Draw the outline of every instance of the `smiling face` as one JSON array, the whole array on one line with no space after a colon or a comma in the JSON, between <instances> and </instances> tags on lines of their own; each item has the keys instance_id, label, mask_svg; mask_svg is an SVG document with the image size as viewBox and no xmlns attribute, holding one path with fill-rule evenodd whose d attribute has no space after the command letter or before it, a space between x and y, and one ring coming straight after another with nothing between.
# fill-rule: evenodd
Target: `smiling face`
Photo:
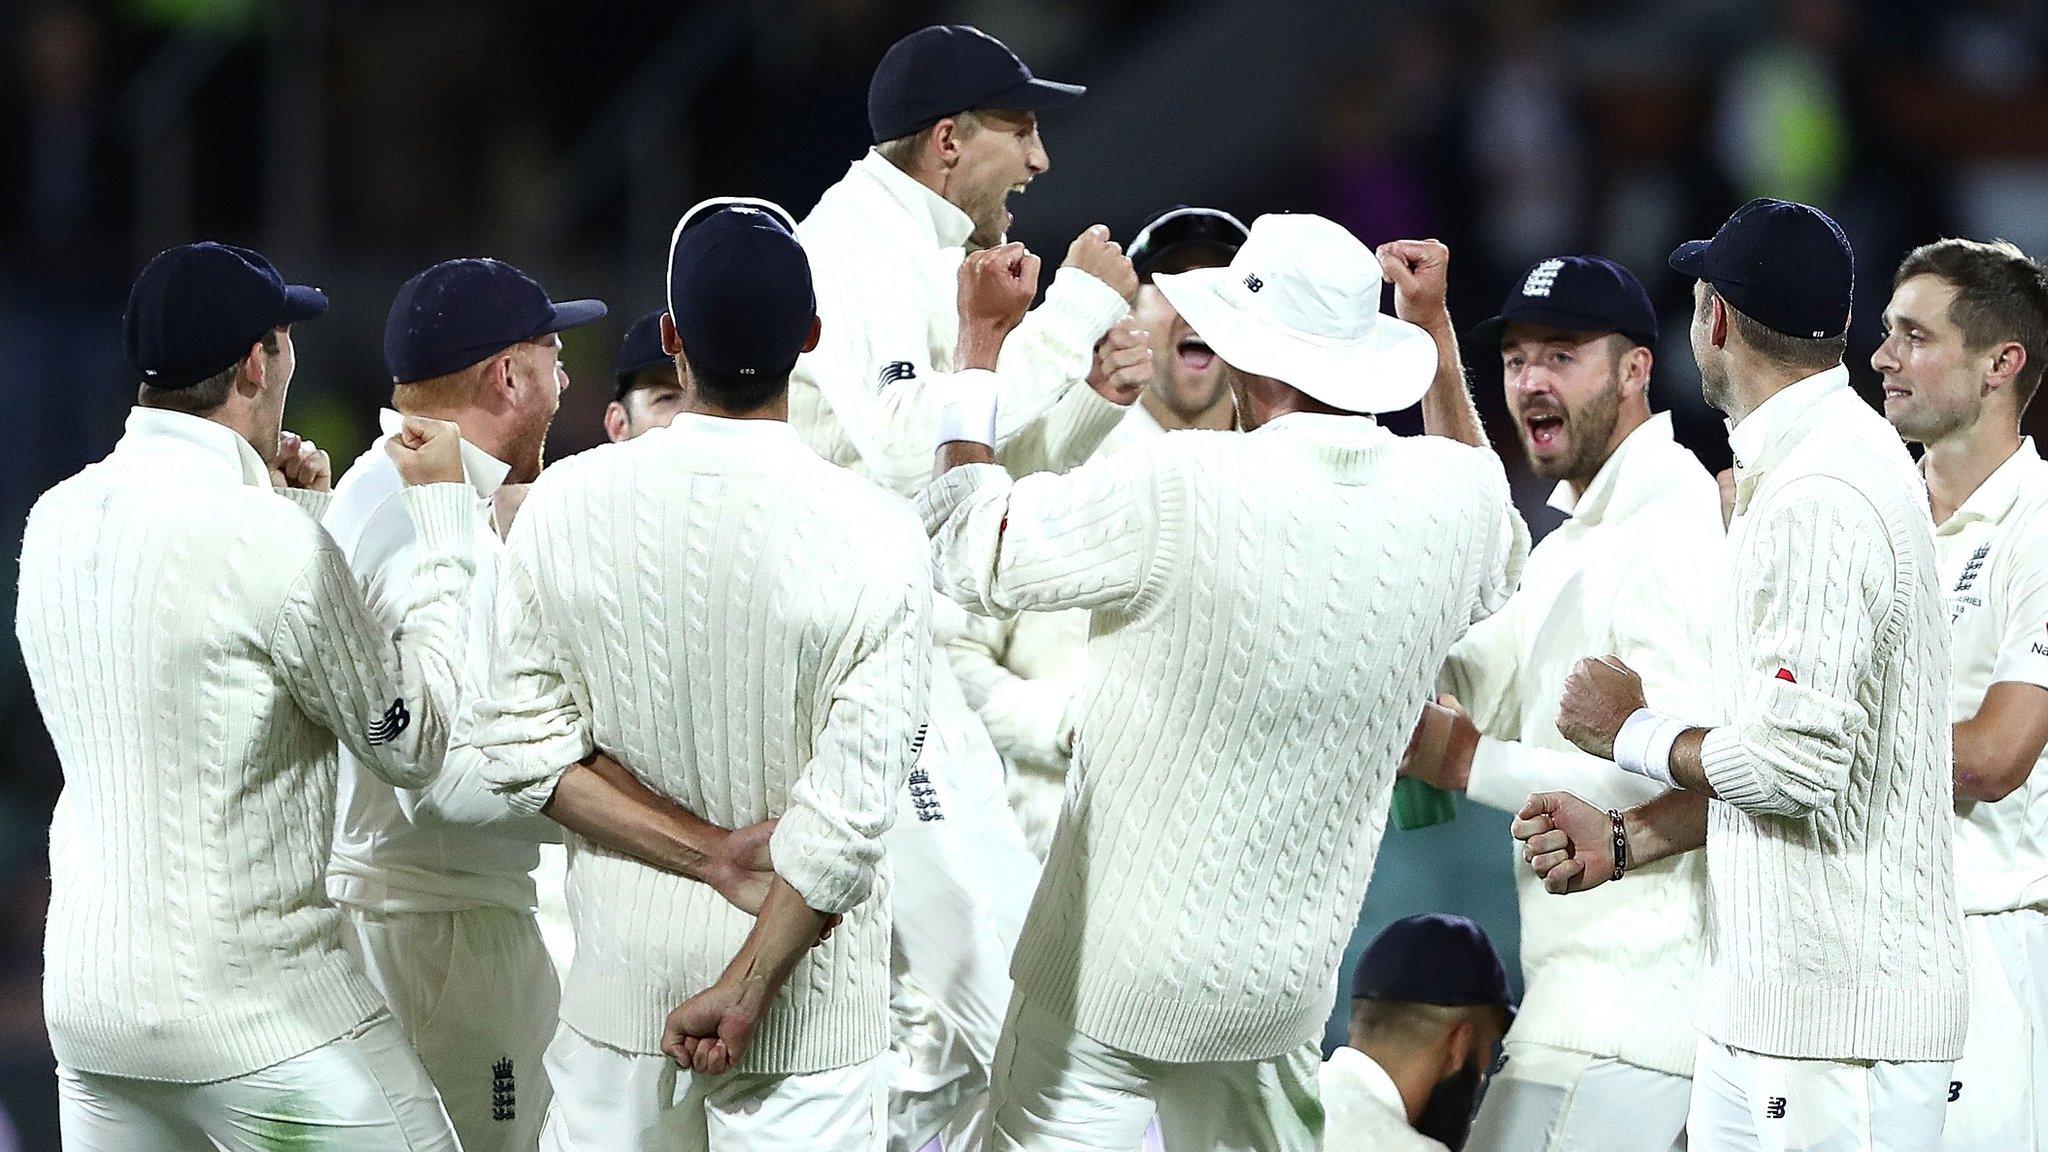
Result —
<instances>
[{"instance_id":1,"label":"smiling face","mask_svg":"<svg viewBox=\"0 0 2048 1152\"><path fill-rule=\"evenodd\" d=\"M1984 387L1986 356L1972 354L1964 334L1952 318L1951 307L1958 292L1955 286L1939 277L1925 274L1911 277L1899 284L1884 312L1884 338L1872 357L1872 365L1884 378L1884 413L1903 438L1924 444L1938 441L1975 423L1987 394Z\"/></svg>"},{"instance_id":2,"label":"smiling face","mask_svg":"<svg viewBox=\"0 0 2048 1152\"><path fill-rule=\"evenodd\" d=\"M1625 357L1637 349L1625 336L1578 333L1518 323L1507 325L1501 340L1504 394L1533 472L1546 479L1584 483L1593 479L1615 447L1624 393Z\"/></svg>"},{"instance_id":3,"label":"smiling face","mask_svg":"<svg viewBox=\"0 0 2048 1152\"><path fill-rule=\"evenodd\" d=\"M1007 203L1012 194L1022 192L1031 180L1049 169L1049 158L1039 134L1036 113L981 110L955 118L953 134L959 156L946 175L944 196L974 222L968 245L973 248L988 248L1002 244L1013 219Z\"/></svg>"}]
</instances>

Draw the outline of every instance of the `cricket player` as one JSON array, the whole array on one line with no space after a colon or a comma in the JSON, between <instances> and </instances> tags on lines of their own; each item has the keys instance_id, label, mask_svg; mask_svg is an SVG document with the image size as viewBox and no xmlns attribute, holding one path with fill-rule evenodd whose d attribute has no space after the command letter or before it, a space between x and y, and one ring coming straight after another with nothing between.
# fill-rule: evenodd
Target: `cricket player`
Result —
<instances>
[{"instance_id":1,"label":"cricket player","mask_svg":"<svg viewBox=\"0 0 2048 1152\"><path fill-rule=\"evenodd\" d=\"M1698 279L1691 336L1707 400L1729 416L1736 467L1733 516L1711 644L1717 726L1699 727L1647 700L1626 654L1584 659L1567 680L1557 725L1576 746L1678 791L1608 814L1564 792L1533 795L1514 830L1551 891L1586 889L1705 843L1712 909L1688 1135L1691 1152L1758 1149L1922 1150L1938 1146L1968 1012L1963 937L1953 866L1950 643L1924 483L1897 437L1852 391L1841 362L1854 277L1849 243L1833 220L1808 205L1757 199L1741 207L1710 241L1691 241L1672 254L1672 267Z\"/></svg>"},{"instance_id":2,"label":"cricket player","mask_svg":"<svg viewBox=\"0 0 2048 1152\"><path fill-rule=\"evenodd\" d=\"M1953 725L1956 877L1970 962L1970 1014L1967 1040L1950 1079L1942 1147L1953 1152L2039 1152L2048 1146L2048 778L2036 768L2048 743L2048 465L2018 426L2048 364L2048 277L2041 265L2008 244L1946 239L1913 250L1897 270L1873 367L1883 375L1885 415L1904 438L1918 444L1936 526L1934 542L1954 640Z\"/></svg>"},{"instance_id":3,"label":"cricket player","mask_svg":"<svg viewBox=\"0 0 2048 1152\"><path fill-rule=\"evenodd\" d=\"M1549 503L1569 517L1533 549L1519 589L1500 612L1474 627L1454 649L1439 682L1451 699L1427 706L1401 772L1513 814L1533 792L1564 789L1606 810L1656 797L1665 788L1579 750L1557 733L1557 705L1566 677L1585 652L1628 652L1650 695L1682 714L1711 715L1708 613L1715 585L1712 558L1724 539L1716 482L1674 438L1669 415L1651 413L1649 395L1658 325L1648 293L1626 267L1598 257L1566 256L1539 261L1514 285L1497 316L1475 328L1472 339L1499 356L1506 401L1532 472L1557 483ZM1581 901L1556 901L1526 868L1516 867L1526 994L1473 1132L1472 1148L1489 1152L1551 1152L1578 1147L1647 1152L1682 1148L1689 1102L1706 901L1705 860L1688 853L1640 870L1630 885L1605 888Z\"/></svg>"},{"instance_id":4,"label":"cricket player","mask_svg":"<svg viewBox=\"0 0 2048 1152\"><path fill-rule=\"evenodd\" d=\"M1094 612L1072 782L1012 971L1016 987L994 1073L995 1149L1134 1148L1156 1113L1166 1149L1317 1149L1321 1135L1315 1040L1335 1001L1337 967L1369 878L1397 763L1419 701L1453 641L1511 592L1528 543L1496 456L1443 438L1397 439L1366 414L1409 407L1430 389L1440 367L1430 334L1378 311L1382 271L1372 252L1331 221L1301 215L1260 217L1230 266L1155 277L1155 284L1231 369L1245 434L1181 432L1062 475L1013 479L994 463L995 388L985 377L963 380L939 434L941 475L917 500L932 540L935 582L947 595L980 614L1087 607ZM970 281L1000 274L1012 254L1003 248L970 257ZM1454 359L1443 373L1463 390Z\"/></svg>"},{"instance_id":5,"label":"cricket player","mask_svg":"<svg viewBox=\"0 0 2048 1152\"><path fill-rule=\"evenodd\" d=\"M1003 44L968 26L932 26L907 35L885 53L870 82L868 112L875 146L826 192L797 230L812 263L824 326L819 347L800 359L791 385L790 423L811 449L908 497L930 480L929 449L941 406L952 393L961 343L983 336L962 323L956 285L964 249L1001 244L1010 223L1007 200L1050 166L1036 117L1079 98L1082 88L1039 79ZM1001 759L961 691L942 648L930 652L931 718L915 780L903 796L889 840L897 877L894 932L897 1093L890 1109L896 1152L918 1152L935 1139L958 1152L978 1146L985 1115L987 1078L1010 989L1005 973L1039 870L1009 808ZM1089 382L1097 348L1129 310L1136 274L1104 226L1077 236L1045 301L1002 346L1000 457L1019 472L1070 467L1087 458L1124 415L1136 389L1110 376ZM932 633L941 642L965 625L957 608L935 604Z\"/></svg>"},{"instance_id":6,"label":"cricket player","mask_svg":"<svg viewBox=\"0 0 2048 1152\"><path fill-rule=\"evenodd\" d=\"M640 316L626 332L615 360L615 397L606 407L603 419L606 436L612 443L630 439L655 427L667 426L681 406L682 389L672 361L660 344L660 319L665 309L654 309Z\"/></svg>"},{"instance_id":7,"label":"cricket player","mask_svg":"<svg viewBox=\"0 0 2048 1152\"><path fill-rule=\"evenodd\" d=\"M556 1098L541 1144L546 1150L819 1149L879 1152L887 1138L890 871L880 841L912 766L925 703L929 579L913 521L900 499L824 461L799 441L786 421L788 374L820 328L807 260L796 239L765 211L739 205L675 232L663 335L686 391L686 410L669 426L556 463L535 485L512 531L501 575L491 692L477 709L476 743L493 786L533 812L595 747L611 753L652 790L726 829L776 820L769 849L777 878L757 921L708 884L582 843L571 853L568 892L579 945L547 1063ZM811 950L829 915L845 921Z\"/></svg>"},{"instance_id":8,"label":"cricket player","mask_svg":"<svg viewBox=\"0 0 2048 1152\"><path fill-rule=\"evenodd\" d=\"M558 996L553 963L536 918L542 845L560 842L562 825L676 871L698 867L698 859L673 855L671 845L725 846L726 836L656 796L613 765L579 764L549 801L546 815L519 813L487 785L466 739L467 716L457 722L446 769L426 790L393 789L344 752L341 771L342 813L327 888L350 917L349 944L379 987L438 1088L466 1152L531 1150L537 1143L549 1096L541 1059L557 1025ZM495 260L457 259L426 269L403 285L387 316L385 353L396 409L381 413L386 436L397 434L407 416L445 420L459 428L464 479L473 491L474 605L494 602L502 532L515 505L498 499L508 483L527 483L538 473L543 439L568 380L559 363L559 332L605 315L600 301L552 302L539 284L513 266ZM343 475L322 521L347 556L378 622L395 630L412 591L408 579L420 541L400 502L401 482L380 440ZM463 701L490 677L490 613L471 612L462 685ZM671 834L650 838L641 820L662 820Z\"/></svg>"},{"instance_id":9,"label":"cricket player","mask_svg":"<svg viewBox=\"0 0 2048 1152\"><path fill-rule=\"evenodd\" d=\"M1503 965L1482 928L1465 918L1446 915L1419 915L1394 922L1370 942L1355 972L1348 1044L1335 1049L1319 1070L1319 1088L1325 1115L1324 1148L1381 1152L1453 1152L1464 1147L1480 1094L1487 1091L1494 1054L1515 1015Z\"/></svg>"},{"instance_id":10,"label":"cricket player","mask_svg":"<svg viewBox=\"0 0 2048 1152\"><path fill-rule=\"evenodd\" d=\"M137 404L113 453L43 495L25 529L17 629L28 671L66 776L51 832L53 896L47 927L44 1007L57 1069L65 1152L249 1152L280 1147L456 1150L456 1140L436 1092L376 989L343 945L344 918L322 891L334 821L337 741L382 782L407 789L429 786L440 772L454 714L472 572L472 493L464 486L455 428L412 419L386 445L404 489L398 504L419 535L396 632L372 616L340 550L314 519L329 486L326 456L280 428L295 361L292 328L326 311L323 293L286 282L260 253L204 242L160 253L135 280L124 321L127 351L141 378Z\"/></svg>"},{"instance_id":11,"label":"cricket player","mask_svg":"<svg viewBox=\"0 0 2048 1152\"><path fill-rule=\"evenodd\" d=\"M977 711L1005 764L1009 799L1028 844L1041 861L1049 848L1071 760L1077 692L1084 679L1089 612L1077 609L1059 613L1021 613L1009 619L970 617L947 645L952 666L969 704ZM1156 217L1139 231L1128 252L1140 282L1132 318L1145 340L1128 353L1111 345L1122 330L1115 330L1098 351L1098 373L1133 373L1139 382L1138 398L1096 452L1098 458L1166 431L1193 428L1234 430L1237 416L1222 364L1152 282L1153 274L1227 265L1246 235L1243 224L1225 211L1181 206Z\"/></svg>"}]
</instances>

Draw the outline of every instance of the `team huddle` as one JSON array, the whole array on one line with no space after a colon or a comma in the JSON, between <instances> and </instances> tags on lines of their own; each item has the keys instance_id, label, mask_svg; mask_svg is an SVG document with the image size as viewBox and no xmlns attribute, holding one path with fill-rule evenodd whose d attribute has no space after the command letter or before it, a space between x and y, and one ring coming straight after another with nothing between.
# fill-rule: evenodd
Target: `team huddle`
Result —
<instances>
[{"instance_id":1,"label":"team huddle","mask_svg":"<svg viewBox=\"0 0 2048 1152\"><path fill-rule=\"evenodd\" d=\"M1855 279L1849 240L1815 207L1757 199L1669 261L1695 284L1690 341L1707 402L1727 416L1736 466L1717 483L1649 403L1659 319L1636 275L1608 259L1564 254L1531 267L1494 317L1460 335L1445 304L1448 250L1427 239L1367 245L1323 217L1174 208L1122 246L1091 226L1053 270L1008 237L1008 197L1049 167L1037 116L1080 98L972 27L913 32L882 57L868 95L874 144L801 220L768 200L722 196L689 209L670 235L664 305L627 328L601 447L542 466L565 375L559 334L607 315L495 259L450 259L407 280L387 311L382 436L346 469L282 426L295 346L329 303L249 250L208 242L167 250L140 271L123 322L139 398L113 451L38 500L23 538L17 632L66 781L53 821L45 997L66 1149L975 1150L1969 1151L2048 1149L2048 607L2048 467L2019 424L2048 362L2048 272L2009 244L1940 239L1905 258L1884 313L1882 417L1856 396L1843 363ZM1348 1045L1319 1051L1399 776L1513 813L1525 991L1517 1006L1485 934L1453 916L1398 922L1358 967ZM1463 354L1494 358L1523 451L1567 520L1533 548L1469 390ZM1423 435L1396 436L1374 418L1421 404Z\"/></svg>"}]
</instances>

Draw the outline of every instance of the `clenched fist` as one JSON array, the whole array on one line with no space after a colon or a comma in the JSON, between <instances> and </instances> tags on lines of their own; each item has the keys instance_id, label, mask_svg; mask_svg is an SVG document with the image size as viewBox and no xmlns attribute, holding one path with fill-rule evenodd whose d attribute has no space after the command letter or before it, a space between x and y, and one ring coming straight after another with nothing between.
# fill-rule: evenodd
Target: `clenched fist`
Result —
<instances>
[{"instance_id":1,"label":"clenched fist","mask_svg":"<svg viewBox=\"0 0 2048 1152\"><path fill-rule=\"evenodd\" d=\"M1138 287L1137 272L1119 244L1112 239L1107 225L1096 224L1085 229L1070 245L1064 264L1094 276L1116 291L1128 301L1135 301Z\"/></svg>"},{"instance_id":2,"label":"clenched fist","mask_svg":"<svg viewBox=\"0 0 2048 1152\"><path fill-rule=\"evenodd\" d=\"M1089 386L1112 403L1127 406L1136 400L1143 386L1153 375L1153 354L1149 342L1149 334L1127 318L1117 324L1098 342L1088 379Z\"/></svg>"},{"instance_id":3,"label":"clenched fist","mask_svg":"<svg viewBox=\"0 0 2048 1152\"><path fill-rule=\"evenodd\" d=\"M400 431L387 439L386 450L393 458L405 483L410 486L444 483L462 483L465 479L460 453L461 434L457 425L451 422L405 415Z\"/></svg>"},{"instance_id":4,"label":"clenched fist","mask_svg":"<svg viewBox=\"0 0 2048 1152\"><path fill-rule=\"evenodd\" d=\"M1448 247L1433 239L1423 240L1397 240L1382 245L1375 251L1386 279L1396 287L1395 310L1398 318L1428 328L1450 324L1447 306Z\"/></svg>"},{"instance_id":5,"label":"clenched fist","mask_svg":"<svg viewBox=\"0 0 2048 1152\"><path fill-rule=\"evenodd\" d=\"M287 431L280 433L278 458L269 464L270 479L274 487L326 491L331 490L332 474L330 457L311 441Z\"/></svg>"},{"instance_id":6,"label":"clenched fist","mask_svg":"<svg viewBox=\"0 0 2048 1152\"><path fill-rule=\"evenodd\" d=\"M1569 792L1546 792L1532 795L1511 825L1511 834L1523 844L1524 861L1552 894L1577 893L1614 879L1614 857L1611 817Z\"/></svg>"},{"instance_id":7,"label":"clenched fist","mask_svg":"<svg viewBox=\"0 0 2048 1152\"><path fill-rule=\"evenodd\" d=\"M1566 681L1557 722L1558 731L1584 752L1608 759L1614 759L1614 742L1626 719L1637 710L1647 706L1640 677L1616 656L1610 655L1602 659L1583 658L1574 667Z\"/></svg>"},{"instance_id":8,"label":"clenched fist","mask_svg":"<svg viewBox=\"0 0 2048 1152\"><path fill-rule=\"evenodd\" d=\"M993 329L1006 334L1021 322L1037 292L1040 260L1017 241L966 255L958 271L958 310L962 329Z\"/></svg>"}]
</instances>

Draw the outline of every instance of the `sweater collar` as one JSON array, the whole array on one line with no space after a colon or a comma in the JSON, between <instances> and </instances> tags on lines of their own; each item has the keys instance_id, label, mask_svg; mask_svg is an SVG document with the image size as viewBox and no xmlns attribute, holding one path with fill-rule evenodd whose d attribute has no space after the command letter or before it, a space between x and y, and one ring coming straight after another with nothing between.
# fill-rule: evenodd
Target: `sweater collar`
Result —
<instances>
[{"instance_id":1,"label":"sweater collar","mask_svg":"<svg viewBox=\"0 0 2048 1152\"><path fill-rule=\"evenodd\" d=\"M1626 516L1664 487L1662 474L1670 449L1676 447L1670 413L1655 413L1650 419L1630 432L1607 459L1581 495L1575 498L1568 482L1560 482L1548 498L1547 505L1586 525L1598 524L1607 519Z\"/></svg>"},{"instance_id":2,"label":"sweater collar","mask_svg":"<svg viewBox=\"0 0 2048 1152\"><path fill-rule=\"evenodd\" d=\"M459 441L460 454L466 479L481 498L490 499L504 483L512 467L465 439ZM387 437L394 436L400 431L404 417L397 411L386 408L379 411L379 422L382 433Z\"/></svg>"},{"instance_id":3,"label":"sweater collar","mask_svg":"<svg viewBox=\"0 0 2048 1152\"><path fill-rule=\"evenodd\" d=\"M731 446L743 450L751 446L771 451L775 446L801 443L793 427L786 419L738 419L690 412L677 414L669 426L649 430L642 438L668 433L661 442L687 437L700 442L706 439L718 444Z\"/></svg>"},{"instance_id":4,"label":"sweater collar","mask_svg":"<svg viewBox=\"0 0 2048 1152\"><path fill-rule=\"evenodd\" d=\"M1738 478L1765 465L1768 457L1774 457L1773 448L1804 431L1804 418L1813 407L1837 391L1848 387L1849 375L1846 366L1839 364L1791 384L1767 399L1739 422L1730 425L1729 441Z\"/></svg>"},{"instance_id":5,"label":"sweater collar","mask_svg":"<svg viewBox=\"0 0 2048 1152\"><path fill-rule=\"evenodd\" d=\"M872 148L852 166L880 186L939 248L963 247L973 232L973 222L964 212L898 168Z\"/></svg>"},{"instance_id":6,"label":"sweater collar","mask_svg":"<svg viewBox=\"0 0 2048 1152\"><path fill-rule=\"evenodd\" d=\"M243 436L219 423L197 416L162 409L134 407L129 414L119 448L168 448L203 464L209 473L250 487L272 488L268 466Z\"/></svg>"},{"instance_id":7,"label":"sweater collar","mask_svg":"<svg viewBox=\"0 0 2048 1152\"><path fill-rule=\"evenodd\" d=\"M2036 450L2031 437L2024 437L2018 449L1983 481L1937 530L1938 534L1951 532L1970 522L1987 521L1995 523L2003 520L2029 485L2048 483L2048 464Z\"/></svg>"},{"instance_id":8,"label":"sweater collar","mask_svg":"<svg viewBox=\"0 0 2048 1152\"><path fill-rule=\"evenodd\" d=\"M1333 1050L1329 1058L1330 1065L1356 1082L1374 1099L1405 1119L1407 1115L1406 1104L1390 1075L1368 1054L1348 1046L1339 1046Z\"/></svg>"}]
</instances>

